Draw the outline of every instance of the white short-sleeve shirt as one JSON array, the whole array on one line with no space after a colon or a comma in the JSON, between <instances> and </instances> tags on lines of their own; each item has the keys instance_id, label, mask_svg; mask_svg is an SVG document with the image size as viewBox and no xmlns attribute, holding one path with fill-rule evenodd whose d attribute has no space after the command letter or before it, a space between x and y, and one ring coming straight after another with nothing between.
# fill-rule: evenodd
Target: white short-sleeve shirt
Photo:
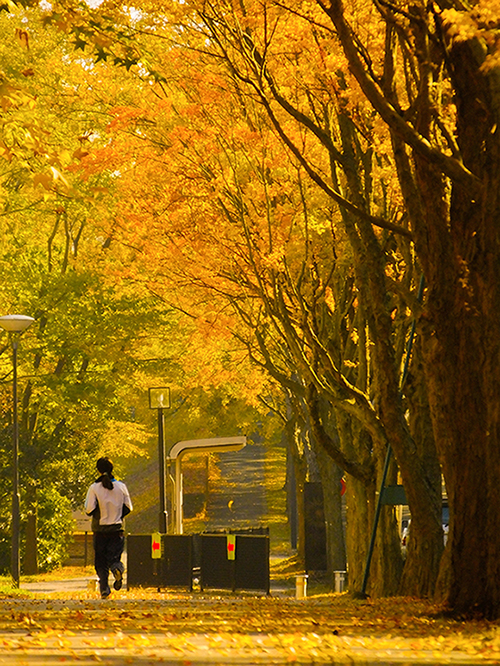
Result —
<instances>
[{"instance_id":1,"label":"white short-sleeve shirt","mask_svg":"<svg viewBox=\"0 0 500 666\"><path fill-rule=\"evenodd\" d=\"M122 520L123 506L124 504L131 512L133 507L128 490L125 483L113 479L113 490L104 487L100 481L93 483L88 490L85 502L85 511L89 516L99 505L100 514L99 525L110 525L121 524Z\"/></svg>"}]
</instances>

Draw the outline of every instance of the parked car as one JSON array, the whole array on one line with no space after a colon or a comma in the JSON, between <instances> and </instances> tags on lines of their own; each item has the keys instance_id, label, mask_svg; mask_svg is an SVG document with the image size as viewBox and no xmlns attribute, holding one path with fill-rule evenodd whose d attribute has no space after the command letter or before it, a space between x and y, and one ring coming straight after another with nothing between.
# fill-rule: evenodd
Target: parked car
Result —
<instances>
[{"instance_id":1,"label":"parked car","mask_svg":"<svg viewBox=\"0 0 500 666\"><path fill-rule=\"evenodd\" d=\"M446 546L448 538L449 526L449 507L447 501L443 501L442 510L442 519L443 537L444 545ZM410 531L411 519L406 520L408 521L403 521L402 525L401 536L401 546L404 558L406 556L406 552L408 541L410 535Z\"/></svg>"}]
</instances>

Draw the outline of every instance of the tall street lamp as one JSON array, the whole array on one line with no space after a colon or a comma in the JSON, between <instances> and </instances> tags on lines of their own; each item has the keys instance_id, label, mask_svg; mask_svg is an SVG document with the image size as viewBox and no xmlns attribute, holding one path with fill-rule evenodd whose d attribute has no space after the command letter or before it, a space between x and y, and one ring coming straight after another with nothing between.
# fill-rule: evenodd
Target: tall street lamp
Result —
<instances>
[{"instance_id":1,"label":"tall street lamp","mask_svg":"<svg viewBox=\"0 0 500 666\"><path fill-rule=\"evenodd\" d=\"M167 534L168 517L166 507L166 499L165 486L166 488L165 457L164 426L164 415L163 410L170 407L170 387L164 387L160 388L149 388L149 405L151 409L157 409L158 415L158 447L159 469L159 530L160 534Z\"/></svg>"},{"instance_id":2,"label":"tall street lamp","mask_svg":"<svg viewBox=\"0 0 500 666\"><path fill-rule=\"evenodd\" d=\"M19 468L18 464L19 452L19 435L17 401L17 351L20 334L25 330L33 323L34 318L22 315L6 315L0 317L0 327L10 333L13 351L13 484L12 507L12 534L11 557L11 574L14 586L19 588L20 578L20 506L19 483Z\"/></svg>"}]
</instances>

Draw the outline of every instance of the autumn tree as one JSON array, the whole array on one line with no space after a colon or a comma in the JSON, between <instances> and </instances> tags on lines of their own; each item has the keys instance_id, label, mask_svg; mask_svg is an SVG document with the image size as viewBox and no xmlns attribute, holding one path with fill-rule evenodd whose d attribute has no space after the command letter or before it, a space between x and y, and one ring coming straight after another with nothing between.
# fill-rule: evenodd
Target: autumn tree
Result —
<instances>
[{"instance_id":1,"label":"autumn tree","mask_svg":"<svg viewBox=\"0 0 500 666\"><path fill-rule=\"evenodd\" d=\"M102 175L79 182L74 168L89 151L93 136L97 141L102 108L99 98L89 98L81 79L93 80L103 74L82 60L67 67L63 76L59 67L65 53L64 44L21 11L18 22L13 16L1 15L5 30L0 54L6 77L1 99L5 110L1 136L3 151L1 190L3 208L1 217L3 278L0 293L3 312L29 312L37 320L23 340L20 392L20 458L23 522L26 527L24 570L33 574L39 564L49 568L61 562L65 532L70 530L70 509L80 505L87 485L94 473L94 457L99 453L137 455L149 435L140 424L132 422L129 410L138 386L168 367L163 341L172 321L165 307L157 302L145 288L122 281L118 286L114 276L126 260L127 250L111 248L101 225L99 207L113 180ZM2 455L7 459L11 441L9 388L11 359L6 338L2 347L3 403ZM2 479L2 493L9 493L9 466ZM2 545L8 549L8 519L5 515ZM47 528L58 521L58 530ZM44 39L37 39L37 27ZM61 93L54 101L54 90Z\"/></svg>"},{"instance_id":2,"label":"autumn tree","mask_svg":"<svg viewBox=\"0 0 500 666\"><path fill-rule=\"evenodd\" d=\"M348 309L356 313L346 240L339 242L340 227L332 233L332 212L327 199L308 185L296 164L284 162L282 143L276 142L263 114L254 110L250 101L236 122L229 121L227 112L235 114L230 102L223 108L220 94L214 97L213 84L221 80L217 72L196 89L186 83L194 78L196 70L183 80L174 68L177 99L155 106L154 120L149 110L115 108L111 113L117 117L109 126L113 134L113 150L119 155L121 141L126 142L122 171L129 160L134 164L132 181L123 178L123 209L129 225L122 224L115 232L116 242L127 242L132 231L135 245L143 250L135 270L144 271L155 291L195 318L203 333L215 338L218 346L230 327L260 365L288 388L292 387L305 406L306 385L291 378L298 373L310 373L319 357L306 351L311 345L304 331L311 326L327 334L332 323L338 337ZM356 329L364 330L365 325L351 321L343 344L351 345L344 360L344 351L337 356L350 372L356 373L358 349L363 367L363 345L357 346ZM382 548L379 562L386 575L373 576L386 591L398 589L397 569ZM371 462L362 473L362 465L348 464L348 470L370 485L369 498L373 509L375 486ZM358 548L357 567L351 562L353 580L360 578L365 550ZM362 526L352 532L362 534L365 542L369 533L368 513ZM392 532L393 554L399 558L396 532ZM246 332L240 333L231 312L236 313ZM337 449L337 459L344 467L349 459ZM249 140L260 137L257 150L250 150ZM89 156L81 163L84 169L94 168ZM337 293L333 297L331 282L335 273ZM303 319L305 310L312 312L309 324ZM343 254L341 262L335 258L335 252ZM272 339L281 340L281 350ZM380 448L381 466L385 450Z\"/></svg>"},{"instance_id":3,"label":"autumn tree","mask_svg":"<svg viewBox=\"0 0 500 666\"><path fill-rule=\"evenodd\" d=\"M404 344L405 325L396 340L390 307L404 321L407 307L415 302L410 291L413 265L406 239L410 235L407 229L369 211L374 207L387 214L392 204L387 196L391 182L380 166L374 172L374 154L366 138L373 139L382 129L359 104L351 111L342 91L346 88L346 73L342 70L333 77L321 74L325 70L324 48L332 46L330 33L323 43L323 34L310 29L311 16L303 24L300 40L321 41L315 80L310 69L300 68L300 49L294 43L292 59L279 51L301 24L283 18L283 9L267 5L261 30L255 11L239 13L214 4L199 11L198 31L187 31L187 47L203 52L205 96L184 107L201 118L222 99L212 97L215 90L233 95L247 120L252 106L263 108L282 142L317 186L341 209L344 231L351 247L361 320L369 325L373 374L369 387L357 372L362 389L350 386L331 354L332 345L318 338L310 302L303 312L299 327L296 315L287 314L287 300L294 291L291 283L285 297L286 271L278 270L265 286L259 276L246 285L251 293L260 295L268 310L283 329L282 335L290 349L295 349L295 360L302 373L339 408L356 415L376 445L377 470L379 477L389 440L398 452L398 461L410 499L414 534L427 534L426 538L415 537L407 564L407 590L426 594L433 590L442 547L440 516L440 484L435 461L430 469L422 463L432 455L433 437L428 437L430 448L417 447L406 425L400 394L399 365ZM239 203L241 182L221 207L230 224L243 222L244 242L231 256L241 258L242 247L247 246L250 269L262 271L260 254L277 257L274 247L265 249L254 222L246 228L247 203ZM189 129L179 117L168 138L184 150L196 139L192 160L204 160L200 146L218 150L222 125L216 122ZM407 264L403 279L390 280L385 270L397 236L402 242L400 257L392 266ZM189 97L191 82L201 78L195 74L182 81L186 69L168 74ZM188 170L177 174L177 183L169 174L168 187L177 192L192 175L193 161ZM190 211L208 211L207 201L194 203L200 196L181 194ZM198 280L215 288L213 276L209 278L206 255L198 267ZM225 184L225 178L205 172L214 198ZM328 437L313 403L311 412L320 439L327 444ZM186 54L178 46L168 51L169 61ZM199 239L190 235L189 252L201 246ZM387 590L396 590L397 583L389 583L389 572L384 583ZM300 84L290 87L291 66ZM168 205L170 220L178 206L177 201ZM226 73L217 66L220 56L229 68ZM204 251L210 246L209 233L204 232ZM309 357L303 353L302 343L315 352ZM342 460L339 449L330 445L329 450ZM392 297L393 284L398 284L399 295ZM264 219L269 219L269 208L263 207ZM386 229L388 233L374 232L373 227ZM370 397L372 390L376 397L375 409ZM377 176L382 185L373 187ZM283 19L286 28L277 30ZM187 231L182 231L184 245ZM398 570L389 566L392 575ZM284 322L283 315L292 319Z\"/></svg>"},{"instance_id":4,"label":"autumn tree","mask_svg":"<svg viewBox=\"0 0 500 666\"><path fill-rule=\"evenodd\" d=\"M229 364L232 342L207 347L202 339L186 351L182 336L194 336L188 325L174 332L170 325L179 319L155 283L144 279L141 242L146 227L140 223L149 200L136 199L133 183L144 159L154 168L161 137L153 136L151 155L145 156L126 148L131 134L144 143L144 128L151 129L141 112L133 109L128 98L140 99L144 88L140 79L127 78L127 86L118 70L85 56L74 56L72 46L58 39L55 30L43 30L33 14L22 10L18 18L22 33L14 28L14 16L4 17L12 27L8 52L17 56L8 63L13 90L22 90L26 109L7 97L12 123L23 136L37 128L38 142L28 141L5 159L6 173L3 181L5 257L9 257L17 243L22 249L3 286L3 306L36 313L37 322L26 341L28 360L33 366L23 394L22 469L23 504L28 525L27 555L36 570L35 539L52 523L41 497L50 478L50 501L77 503L93 470L93 458L97 450L124 455L136 454L148 435L138 423L130 422L130 403L158 376L184 393L181 412L183 436L195 427L195 418L186 408L187 395L193 400L196 388L217 385L232 410L238 412L238 430L251 431L248 413L240 405L256 394L253 381L263 390L262 374L250 370L240 349L240 376ZM211 424L205 413L202 436L223 427L220 410ZM56 565L58 558L46 559L47 551L40 552L42 566ZM108 137L114 133L124 139L117 150ZM198 327L210 335L210 320ZM5 397L5 416L8 421L9 400ZM159 239L155 236L148 245L149 251ZM4 354L5 368L9 368L9 356ZM65 470L67 460L72 460L71 469ZM53 91L64 92L53 100ZM59 65L66 58L64 74ZM151 262L154 250L144 260ZM4 480L8 494L8 474ZM37 530L38 515L43 520ZM6 429L5 448L9 441Z\"/></svg>"},{"instance_id":5,"label":"autumn tree","mask_svg":"<svg viewBox=\"0 0 500 666\"><path fill-rule=\"evenodd\" d=\"M391 42L380 37L381 16L367 2L354 17L368 39L353 40L351 52L347 50L349 29L341 33L343 14L335 15L347 58L333 58L337 45L336 36L316 6L249 5L239 9L221 4L170 7L169 21L184 23L180 32L168 33L169 47L164 57L177 62L193 51L201 54L205 72L179 84L184 91L201 79L211 82L213 92L230 93L244 116L249 117L245 105L255 105L264 109L280 139L314 183L341 211L341 222L352 250L358 299L356 304L361 324L368 323L372 375L370 386L352 386L337 366L333 354L318 335L309 306L299 324L287 300L294 291L286 292L276 276L287 272L279 269L269 283L278 285L273 303L285 302L285 319L275 319L283 328L287 345L297 349L296 361L316 390L346 413L353 411L375 446L378 469L388 443L392 444L407 489L413 516L413 538L406 569L420 574L406 577L416 592L427 593L433 588L442 545L439 486L436 480L432 433L424 432L424 439L412 437L404 418L405 407L400 396L399 365L407 322L403 321L408 309L419 310L415 297L416 281L412 272L412 236L406 225L404 204L411 202L401 180L395 187L389 173L399 154L390 143L395 140L382 123L390 114L373 116L353 78L347 75L347 60L353 69L355 48L359 49L370 78L375 68L360 44L367 43L391 76L395 68L390 58L381 55ZM117 33L113 25L127 18L120 10L113 18L103 12L91 25L84 13L53 13L51 20L75 32L79 49L93 42L99 61L111 56L117 64L140 69L162 85L165 76L145 58L139 63L148 31L162 32L145 6L141 22L135 22L129 32ZM197 132L187 131L175 107L169 140L185 148ZM184 232L176 241L180 254L199 251L200 241ZM312 392L310 408L319 438L328 444L328 434L316 408ZM202 263L196 280L219 290L220 274L215 282ZM425 389L414 366L415 386L421 387L421 398L410 403L426 411ZM174 192L180 192L170 173L166 179L151 178L161 193L168 184ZM248 229L242 247L260 245L259 229ZM225 179L215 178L207 171L214 198L223 188ZM143 203L136 203L133 219L151 219ZM207 100L189 107L190 114L204 116ZM207 138L216 146L219 126L212 124ZM403 320L402 335L395 335L394 312ZM406 266L400 274L387 269L390 254L396 258L391 267ZM192 193L188 206L201 213L200 202ZM269 301L269 285L258 284L260 295ZM157 155L173 145L160 140L156 143ZM177 210L177 199L164 208L171 218ZM385 84L389 79L404 87L404 76L380 78ZM205 123L195 136L199 142L210 127ZM234 209L241 214L233 195L232 207L222 211L223 216ZM138 239L136 224L128 229L134 242ZM183 182L188 182L192 172L186 167ZM179 67L176 75L179 82L186 70ZM300 57L313 49L314 59ZM306 356L298 341L313 353ZM144 128L137 128L136 138L143 136ZM236 302L233 285L228 292ZM204 159L198 148L197 163ZM439 130L447 137L445 124ZM387 157L393 149L394 162ZM433 459L430 471L425 463ZM132 37L140 37L133 46Z\"/></svg>"},{"instance_id":6,"label":"autumn tree","mask_svg":"<svg viewBox=\"0 0 500 666\"><path fill-rule=\"evenodd\" d=\"M390 131L392 153L416 254L426 280L426 295L419 319L426 380L435 441L442 461L451 511L450 533L447 552L441 566L440 588L443 598L458 612L474 610L495 618L499 612L497 540L499 531L494 514L484 510L498 485L498 337L497 324L498 294L496 218L498 213L497 162L496 23L488 6L479 4L470 12L437 4L430 8L417 3L409 7L363 5L373 22L362 20L358 9L350 11L339 2L320 4L341 44L351 72L364 96ZM421 525L415 531L415 546L424 552L437 537L439 516L426 488L425 472L418 481L408 463L415 460L398 405L395 379L379 384L378 398L409 496L414 520ZM390 378L394 366L387 343L390 339L386 308L379 302L371 331L379 337L380 366ZM258 49L251 25L240 40L248 45L247 65L267 83L268 50ZM365 256L373 303L384 290L377 276L377 249L374 244ZM359 223L359 233L368 241L371 231ZM213 24L220 34L221 16L218 12ZM340 205L348 211L352 200ZM357 220L366 219L358 210ZM367 220L376 226L381 221Z\"/></svg>"},{"instance_id":7,"label":"autumn tree","mask_svg":"<svg viewBox=\"0 0 500 666\"><path fill-rule=\"evenodd\" d=\"M362 47L361 26L339 1L320 5L338 36L351 71L366 98L386 124L391 134L393 152L418 259L425 275L427 292L419 323L434 434L443 466L450 505L450 533L440 579L441 596L456 612L476 611L490 617L498 617L500 606L498 575L498 520L495 512L487 510L499 484L498 435L498 343L498 236L496 231L498 212L498 69L496 45L497 8L481 2L469 9L439 2L430 7L417 2L405 7L379 5L380 26L385 42L384 59L368 64Z\"/></svg>"}]
</instances>

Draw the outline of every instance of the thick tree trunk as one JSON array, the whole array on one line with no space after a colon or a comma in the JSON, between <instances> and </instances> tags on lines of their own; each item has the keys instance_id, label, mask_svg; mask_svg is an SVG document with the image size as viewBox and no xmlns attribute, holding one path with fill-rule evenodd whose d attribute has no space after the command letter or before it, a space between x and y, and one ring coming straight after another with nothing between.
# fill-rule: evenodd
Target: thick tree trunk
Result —
<instances>
[{"instance_id":1,"label":"thick tree trunk","mask_svg":"<svg viewBox=\"0 0 500 666\"><path fill-rule=\"evenodd\" d=\"M500 148L498 128L500 121L500 81L496 70L480 69L486 55L485 45L478 40L454 43L450 51L451 72L456 94L458 139L465 164L482 182L475 193L460 186L453 187L449 224L426 225L426 238L420 247L429 287L424 344L431 410L437 442L443 465L450 507L449 543L442 567L439 590L441 596L457 614L478 612L490 618L500 617L500 515L497 510L500 481ZM423 186L430 192L433 186L432 176L421 169ZM434 212L427 209L430 220Z\"/></svg>"},{"instance_id":2,"label":"thick tree trunk","mask_svg":"<svg viewBox=\"0 0 500 666\"><path fill-rule=\"evenodd\" d=\"M429 368L433 417L442 455L450 508L449 555L442 563L448 567L441 572L447 583L439 586L441 597L457 612L480 612L495 618L500 610L500 524L497 510L500 481L500 448L498 440L498 419L489 415L480 358L486 347L481 344L482 334L474 333L464 319L459 331L450 323L447 327L448 338L445 345L434 344L429 356L429 362L438 353L440 370ZM494 361L497 368L500 358ZM435 336L441 338L442 330ZM452 349L451 340L455 341Z\"/></svg>"},{"instance_id":3,"label":"thick tree trunk","mask_svg":"<svg viewBox=\"0 0 500 666\"><path fill-rule=\"evenodd\" d=\"M435 507L435 513L442 513L442 485L441 468L438 460L425 382L420 338L417 337L413 346L411 369L406 379L404 389L408 414L409 428L419 452L419 456L426 471L430 491ZM441 550L429 545L438 539L442 543L444 536L441 525L432 521L432 534L428 534L429 525L425 524L419 530L411 528L407 548L407 555L400 589L400 593L406 596L432 596L441 560ZM427 560L430 566L422 567L420 563Z\"/></svg>"},{"instance_id":4,"label":"thick tree trunk","mask_svg":"<svg viewBox=\"0 0 500 666\"><path fill-rule=\"evenodd\" d=\"M458 280L453 303L444 300L432 307L435 334L426 338L427 371L434 427L442 458L450 508L449 550L443 561L439 587L440 599L446 601L453 610L459 613L479 612L487 617L495 618L500 615L500 519L497 509L500 484L500 441L499 322L497 318L500 306L497 293L500 278L498 274L495 280L483 279L488 289L490 302L482 312L471 304Z\"/></svg>"},{"instance_id":5,"label":"thick tree trunk","mask_svg":"<svg viewBox=\"0 0 500 666\"><path fill-rule=\"evenodd\" d=\"M348 565L348 587L351 592L359 591L362 586L370 536L370 529L372 524L375 495L375 485L368 486L348 474L346 482L346 512L347 516L346 533L346 546Z\"/></svg>"},{"instance_id":6,"label":"thick tree trunk","mask_svg":"<svg viewBox=\"0 0 500 666\"><path fill-rule=\"evenodd\" d=\"M327 548L327 559L328 573L332 574L335 570L346 570L346 554L344 532L342 516L341 486L340 482L343 472L319 445L316 452L321 477L323 490Z\"/></svg>"}]
</instances>

